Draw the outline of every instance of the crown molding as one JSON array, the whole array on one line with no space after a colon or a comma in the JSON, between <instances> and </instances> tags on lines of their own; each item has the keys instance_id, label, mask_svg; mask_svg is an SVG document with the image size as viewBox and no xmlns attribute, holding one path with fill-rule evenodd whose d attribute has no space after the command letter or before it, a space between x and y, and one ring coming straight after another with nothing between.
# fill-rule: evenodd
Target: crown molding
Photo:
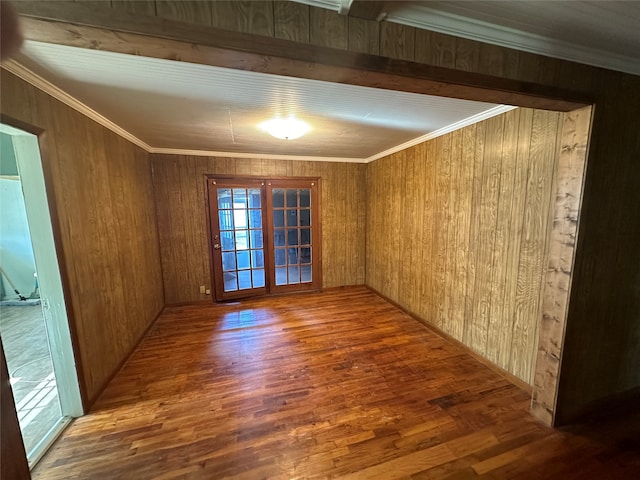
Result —
<instances>
[{"instance_id":1,"label":"crown molding","mask_svg":"<svg viewBox=\"0 0 640 480\"><path fill-rule=\"evenodd\" d=\"M365 160L367 164L376 160L425 142L454 131L518 108L518 107L507 105L499 105L490 109L475 115L471 116L442 128L411 140L369 157Z\"/></svg>"},{"instance_id":2,"label":"crown molding","mask_svg":"<svg viewBox=\"0 0 640 480\"><path fill-rule=\"evenodd\" d=\"M527 52L632 74L640 76L640 57L627 56L575 44L518 30L503 26L469 18L420 5L406 5L401 12L396 13L390 12L386 19L388 21L427 30Z\"/></svg>"},{"instance_id":3,"label":"crown molding","mask_svg":"<svg viewBox=\"0 0 640 480\"><path fill-rule=\"evenodd\" d=\"M511 110L518 107L501 105L454 123L438 130L416 138L366 158L307 156L234 152L163 148L152 147L132 134L61 89L14 60L9 60L1 64L3 68L70 107L120 136L130 141L150 154L158 154L236 158L255 158L275 160L331 162L344 163L368 163L434 138L492 117Z\"/></svg>"},{"instance_id":4,"label":"crown molding","mask_svg":"<svg viewBox=\"0 0 640 480\"><path fill-rule=\"evenodd\" d=\"M138 146L144 150L150 151L151 147L143 141L94 110L42 77L38 75L18 62L10 59L2 63L2 68L14 74L23 80L50 95L56 99L108 129Z\"/></svg>"}]
</instances>

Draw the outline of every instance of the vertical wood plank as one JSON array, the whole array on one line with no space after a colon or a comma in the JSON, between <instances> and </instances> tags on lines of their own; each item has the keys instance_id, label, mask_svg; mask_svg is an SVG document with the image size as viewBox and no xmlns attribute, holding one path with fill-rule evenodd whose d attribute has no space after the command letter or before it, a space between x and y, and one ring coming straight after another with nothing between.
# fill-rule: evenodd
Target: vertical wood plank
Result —
<instances>
[{"instance_id":1,"label":"vertical wood plank","mask_svg":"<svg viewBox=\"0 0 640 480\"><path fill-rule=\"evenodd\" d=\"M531 159L526 188L526 196L522 237L514 317L513 344L509 370L521 378L527 378L532 370L537 339L538 314L541 289L540 285L545 254L544 247L547 237L548 230L547 226L551 191L551 185L549 178L553 179L556 151L555 141L558 125L559 113L536 111L533 117L531 144Z\"/></svg>"},{"instance_id":2,"label":"vertical wood plank","mask_svg":"<svg viewBox=\"0 0 640 480\"><path fill-rule=\"evenodd\" d=\"M273 37L275 33L274 24L274 15L273 2L269 1L212 1L210 3L212 26L222 29Z\"/></svg>"},{"instance_id":3,"label":"vertical wood plank","mask_svg":"<svg viewBox=\"0 0 640 480\"><path fill-rule=\"evenodd\" d=\"M543 302L537 356L537 365L534 383L535 388L532 403L532 413L547 424L552 424L556 405L555 395L560 371L560 362L568 309L578 227L580 200L582 193L591 117L591 106L564 114L562 120L563 126L555 186L555 196L553 208L553 225L548 252L548 264L545 274L545 285L542 296Z\"/></svg>"},{"instance_id":4,"label":"vertical wood plank","mask_svg":"<svg viewBox=\"0 0 640 480\"><path fill-rule=\"evenodd\" d=\"M545 228L549 228L548 203L527 197L528 184L543 199L553 184L553 163L558 127L553 113L523 109L517 109L375 161L367 166L367 284L395 301L404 308L462 342L501 367L530 383L534 365L529 354L535 346L536 303L523 300L523 291L539 292L544 258L533 262L528 258L545 251ZM525 229L532 237L525 242L522 225L526 214L535 225ZM528 249L538 253L528 255L524 268L520 247L528 242ZM530 166L534 158L543 161L533 174ZM541 130L534 134L532 124L534 112ZM397 232L398 241L378 232ZM513 370L513 356L519 356L519 370ZM530 146L534 140L539 151L532 152ZM518 322L527 324L525 335ZM530 293L531 300L540 294Z\"/></svg>"},{"instance_id":5,"label":"vertical wood plank","mask_svg":"<svg viewBox=\"0 0 640 480\"><path fill-rule=\"evenodd\" d=\"M487 44L481 44L479 51L479 62L478 64L480 73L484 73L495 76L504 76L505 67L504 48L495 45Z\"/></svg>"},{"instance_id":6,"label":"vertical wood plank","mask_svg":"<svg viewBox=\"0 0 640 480\"><path fill-rule=\"evenodd\" d=\"M511 235L504 259L505 267L504 295L502 305L501 318L510 319L509 330L501 333L510 338L508 350L497 353L501 362L505 362L504 353L509 355L507 362L503 368L508 370L513 347L513 324L517 305L518 279L521 246L522 242L522 226L524 219L527 180L530 167L530 148L534 110L528 109L518 109L519 116L518 133L513 160L515 164L513 187L513 196L508 214L511 227Z\"/></svg>"},{"instance_id":7,"label":"vertical wood plank","mask_svg":"<svg viewBox=\"0 0 640 480\"><path fill-rule=\"evenodd\" d=\"M159 259L155 214L142 233L138 229L139 219L155 211L148 155L127 141L7 72L2 71L2 113L42 129L43 168L56 216L54 230L60 233L59 240L66 280L66 287L70 294L68 309L72 329L75 334L82 394L87 406L93 402L112 375L119 367L164 304ZM143 302L137 294L129 292L143 291L145 296ZM145 271L145 276L137 277L136 270ZM138 239L152 239L148 244ZM136 179L134 188L129 181Z\"/></svg>"},{"instance_id":8,"label":"vertical wood plank","mask_svg":"<svg viewBox=\"0 0 640 480\"><path fill-rule=\"evenodd\" d=\"M310 39L310 19L309 6L287 1L274 1L274 36L278 38L295 41L302 43L309 43Z\"/></svg>"},{"instance_id":9,"label":"vertical wood plank","mask_svg":"<svg viewBox=\"0 0 640 480\"><path fill-rule=\"evenodd\" d=\"M207 1L181 0L156 0L156 13L158 17L189 23L212 26L212 20L211 3Z\"/></svg>"},{"instance_id":10,"label":"vertical wood plank","mask_svg":"<svg viewBox=\"0 0 640 480\"><path fill-rule=\"evenodd\" d=\"M455 67L457 69L465 71L477 71L479 63L479 53L478 42L471 40L460 38L456 38L456 44Z\"/></svg>"},{"instance_id":11,"label":"vertical wood plank","mask_svg":"<svg viewBox=\"0 0 640 480\"><path fill-rule=\"evenodd\" d=\"M508 368L511 352L511 332L510 324L506 322L503 313L504 298L508 283L506 282L508 265L507 259L509 249L518 237L519 222L512 223L511 209L517 197L515 179L517 160L517 152L520 110L514 110L504 115L504 129L501 150L501 162L500 185L497 212L491 286L491 306L488 329L488 339L485 357L504 369Z\"/></svg>"},{"instance_id":12,"label":"vertical wood plank","mask_svg":"<svg viewBox=\"0 0 640 480\"><path fill-rule=\"evenodd\" d=\"M125 10L129 12L143 15L154 16L156 15L156 4L155 0L112 0L111 5L114 10Z\"/></svg>"},{"instance_id":13,"label":"vertical wood plank","mask_svg":"<svg viewBox=\"0 0 640 480\"><path fill-rule=\"evenodd\" d=\"M371 54L376 55L380 55L380 23L375 21L368 20L351 17L348 17L348 50L354 52Z\"/></svg>"},{"instance_id":14,"label":"vertical wood plank","mask_svg":"<svg viewBox=\"0 0 640 480\"><path fill-rule=\"evenodd\" d=\"M416 29L412 27L394 23L382 22L380 28L380 55L392 58L413 61L415 56L414 52L415 44L415 33Z\"/></svg>"},{"instance_id":15,"label":"vertical wood plank","mask_svg":"<svg viewBox=\"0 0 640 480\"><path fill-rule=\"evenodd\" d=\"M470 346L475 352L483 352L487 349L489 323L491 311L491 290L495 241L495 230L497 219L497 211L501 169L501 153L504 116L490 118L486 123L488 133L485 138L482 178L481 196L476 208L478 208L479 227L476 238L478 243L476 262L476 273L474 290L473 311L474 316L471 329Z\"/></svg>"},{"instance_id":16,"label":"vertical wood plank","mask_svg":"<svg viewBox=\"0 0 640 480\"><path fill-rule=\"evenodd\" d=\"M425 175L424 177L425 189L423 223L423 233L422 237L428 240L424 243L422 267L421 298L419 315L430 323L434 323L435 319L434 308L435 304L433 296L434 272L435 259L437 254L435 249L433 240L437 234L436 215L436 182L437 172L436 168L437 156L434 142L427 142L423 147L424 158L423 162Z\"/></svg>"},{"instance_id":17,"label":"vertical wood plank","mask_svg":"<svg viewBox=\"0 0 640 480\"><path fill-rule=\"evenodd\" d=\"M346 50L348 42L347 25L347 17L338 15L334 12L322 8L310 7L310 44Z\"/></svg>"},{"instance_id":18,"label":"vertical wood plank","mask_svg":"<svg viewBox=\"0 0 640 480\"><path fill-rule=\"evenodd\" d=\"M451 68L455 68L456 48L456 37L444 34L418 29L415 34L415 61L428 64Z\"/></svg>"},{"instance_id":19,"label":"vertical wood plank","mask_svg":"<svg viewBox=\"0 0 640 480\"><path fill-rule=\"evenodd\" d=\"M449 297L446 292L447 272L449 261L449 220L450 212L449 193L451 189L451 174L450 170L451 160L451 135L445 135L435 139L435 146L438 156L436 171L435 218L434 229L435 251L434 259L436 263L433 272L433 299L436 307L435 318L435 325L446 331L450 331L447 320Z\"/></svg>"},{"instance_id":20,"label":"vertical wood plank","mask_svg":"<svg viewBox=\"0 0 640 480\"><path fill-rule=\"evenodd\" d=\"M158 227L160 234L161 255L167 303L180 303L206 299L199 291L200 284L210 287L211 281L209 258L203 175L216 173L243 176L267 175L282 176L319 176L322 180L323 263L324 287L359 284L364 283L364 255L365 233L362 223L364 219L356 214L357 209L364 206L364 180L365 165L322 162L302 162L259 159L153 155L152 160L158 210Z\"/></svg>"},{"instance_id":21,"label":"vertical wood plank","mask_svg":"<svg viewBox=\"0 0 640 480\"><path fill-rule=\"evenodd\" d=\"M451 139L451 160L450 164L451 180L449 191L449 200L450 216L449 221L448 258L449 264L447 272L445 291L449 292L449 297L448 307L445 313L445 318L443 330L455 338L461 338L464 310L464 286L466 279L466 255L464 237L467 237L468 226L464 223L464 216L466 212L464 208L465 193L463 189L467 186L466 166L463 161L463 130L458 130L448 135Z\"/></svg>"}]
</instances>

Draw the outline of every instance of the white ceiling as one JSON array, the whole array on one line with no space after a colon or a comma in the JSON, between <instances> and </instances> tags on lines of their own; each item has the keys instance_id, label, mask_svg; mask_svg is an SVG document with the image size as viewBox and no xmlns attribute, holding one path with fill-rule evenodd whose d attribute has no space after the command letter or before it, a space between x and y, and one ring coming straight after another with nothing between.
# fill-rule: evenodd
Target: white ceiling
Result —
<instances>
[{"instance_id":1,"label":"white ceiling","mask_svg":"<svg viewBox=\"0 0 640 480\"><path fill-rule=\"evenodd\" d=\"M491 104L244 71L102 51L27 41L17 59L20 63L131 134L155 151L198 151L232 155L291 156L364 161L396 147L418 141L428 134L441 133L502 112L506 109ZM294 115L312 125L312 131L298 140L287 141L273 138L258 128L258 124L278 114L282 116Z\"/></svg>"},{"instance_id":2,"label":"white ceiling","mask_svg":"<svg viewBox=\"0 0 640 480\"><path fill-rule=\"evenodd\" d=\"M409 25L448 34L553 57L640 75L640 0L619 1L609 0L586 1L582 0L532 0L488 1L448 0L444 1L386 1L382 10L386 21ZM293 0L303 3L338 11L351 4L353 0Z\"/></svg>"}]
</instances>

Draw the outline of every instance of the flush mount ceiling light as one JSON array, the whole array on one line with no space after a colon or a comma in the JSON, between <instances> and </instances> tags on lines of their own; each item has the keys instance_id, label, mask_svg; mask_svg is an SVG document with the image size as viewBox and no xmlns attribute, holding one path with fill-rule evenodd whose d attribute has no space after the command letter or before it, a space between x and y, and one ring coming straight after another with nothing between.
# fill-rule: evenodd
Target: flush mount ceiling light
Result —
<instances>
[{"instance_id":1,"label":"flush mount ceiling light","mask_svg":"<svg viewBox=\"0 0 640 480\"><path fill-rule=\"evenodd\" d=\"M276 138L286 140L293 140L299 138L312 129L307 123L292 116L285 118L281 118L277 117L259 124L259 128L265 131Z\"/></svg>"}]
</instances>

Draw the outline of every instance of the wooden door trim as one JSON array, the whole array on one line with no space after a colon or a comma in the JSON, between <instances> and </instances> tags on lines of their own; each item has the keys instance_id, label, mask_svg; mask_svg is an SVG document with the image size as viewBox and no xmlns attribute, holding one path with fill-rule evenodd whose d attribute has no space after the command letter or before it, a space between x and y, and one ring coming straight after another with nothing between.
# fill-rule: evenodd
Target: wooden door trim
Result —
<instances>
[{"instance_id":1,"label":"wooden door trim","mask_svg":"<svg viewBox=\"0 0 640 480\"><path fill-rule=\"evenodd\" d=\"M272 201L268 194L271 182L279 184L274 188L300 188L301 182L310 182L315 188L312 192L311 213L312 237L311 242L313 259L312 264L312 279L311 283L288 284L279 286L274 284L270 290L271 294L295 293L307 291L318 291L322 289L322 260L321 209L320 199L321 197L321 179L317 177L269 177L266 187L267 195L267 206L271 225L273 228L273 210ZM272 236L270 235L271 243L269 245L269 255L275 252L275 247ZM275 263L271 274L275 275ZM317 207L313 206L317 203Z\"/></svg>"},{"instance_id":2,"label":"wooden door trim","mask_svg":"<svg viewBox=\"0 0 640 480\"><path fill-rule=\"evenodd\" d=\"M0 114L0 123L22 130L37 137L46 191L46 195L51 223L54 244L56 252L70 335L82 408L84 412L88 411L91 404L88 395L83 364L79 349L79 340L70 286L70 277L66 259L65 251L62 240L60 217L55 196L53 176L51 172L51 157L47 147L50 143L47 139L49 134L46 130L40 127L26 123L4 114Z\"/></svg>"}]
</instances>

